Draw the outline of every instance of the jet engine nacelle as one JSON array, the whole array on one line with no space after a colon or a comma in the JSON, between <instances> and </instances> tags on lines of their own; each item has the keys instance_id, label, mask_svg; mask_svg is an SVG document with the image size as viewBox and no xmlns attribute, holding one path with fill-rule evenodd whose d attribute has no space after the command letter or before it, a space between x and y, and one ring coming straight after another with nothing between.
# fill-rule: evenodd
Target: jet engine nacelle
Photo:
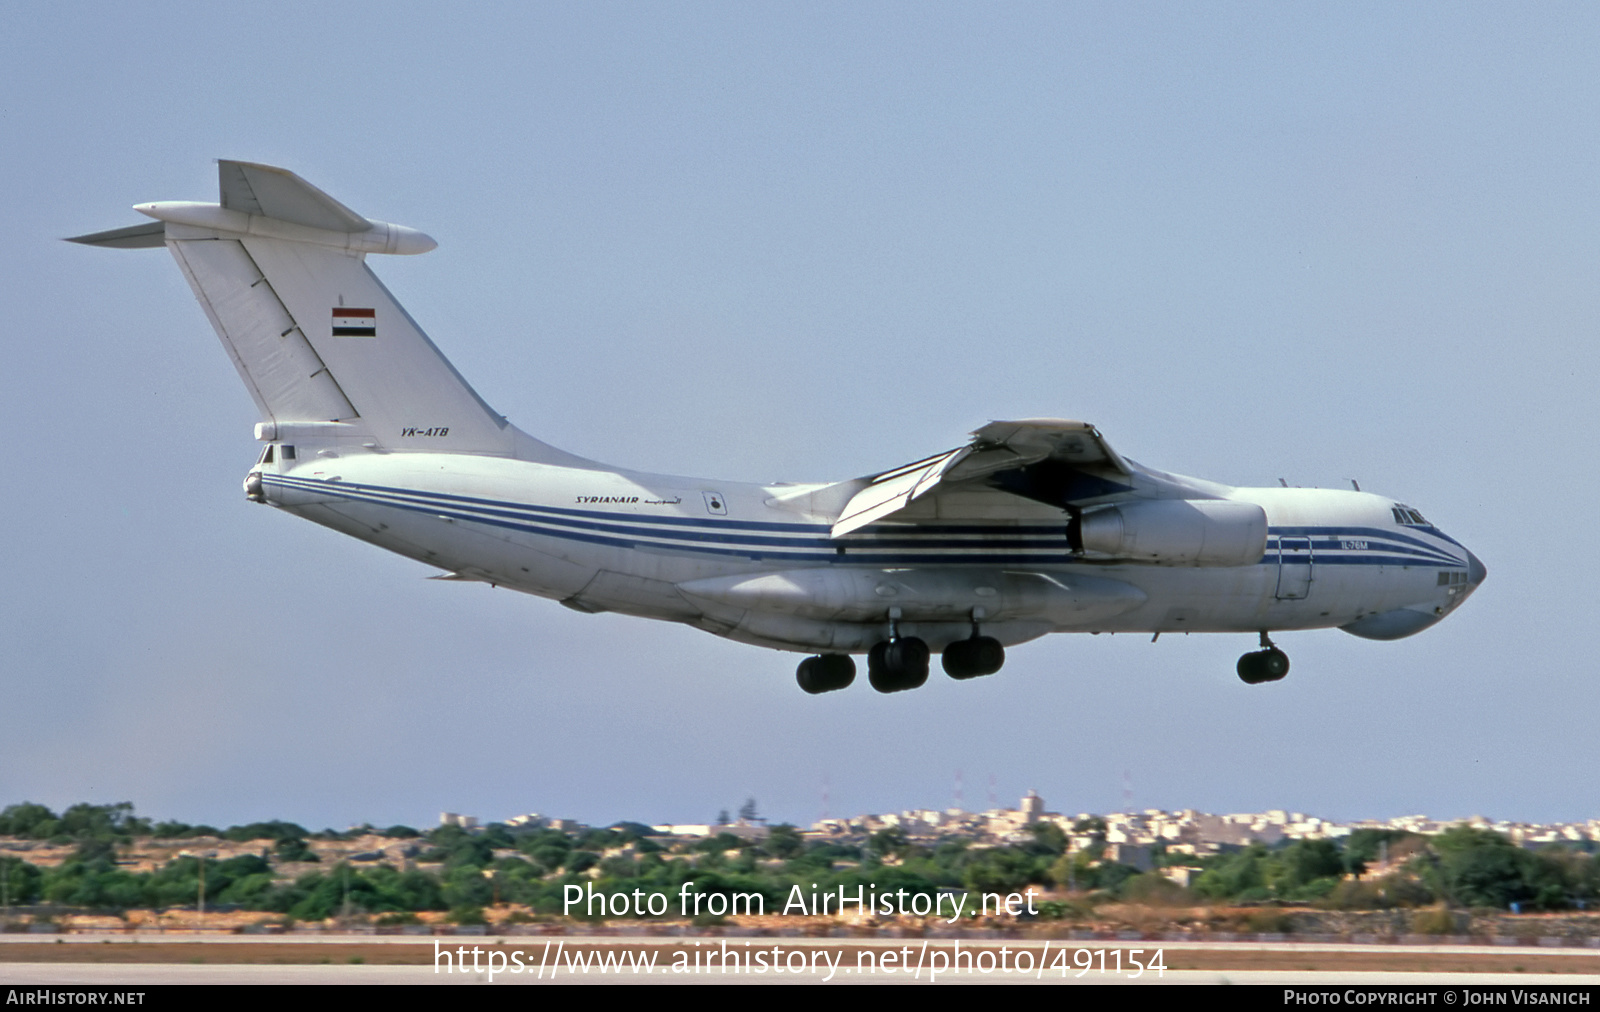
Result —
<instances>
[{"instance_id":1,"label":"jet engine nacelle","mask_svg":"<svg viewBox=\"0 0 1600 1012\"><path fill-rule=\"evenodd\" d=\"M1263 508L1253 503L1225 500L1147 500L1106 506L1083 513L1076 525L1076 545L1088 556L1155 565L1227 567L1253 565L1260 561L1266 549L1268 524Z\"/></svg>"}]
</instances>

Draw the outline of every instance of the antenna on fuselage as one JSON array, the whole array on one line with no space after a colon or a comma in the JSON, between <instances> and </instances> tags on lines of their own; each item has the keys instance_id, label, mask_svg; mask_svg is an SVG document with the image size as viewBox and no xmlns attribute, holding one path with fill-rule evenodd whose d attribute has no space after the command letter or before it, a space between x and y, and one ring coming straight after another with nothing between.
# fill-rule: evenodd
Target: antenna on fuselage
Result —
<instances>
[{"instance_id":1,"label":"antenna on fuselage","mask_svg":"<svg viewBox=\"0 0 1600 1012\"><path fill-rule=\"evenodd\" d=\"M1358 482L1355 478L1350 479L1352 486L1355 491L1360 492L1361 490Z\"/></svg>"},{"instance_id":2,"label":"antenna on fuselage","mask_svg":"<svg viewBox=\"0 0 1600 1012\"><path fill-rule=\"evenodd\" d=\"M1279 481L1281 487L1288 487L1286 480L1280 476Z\"/></svg>"}]
</instances>

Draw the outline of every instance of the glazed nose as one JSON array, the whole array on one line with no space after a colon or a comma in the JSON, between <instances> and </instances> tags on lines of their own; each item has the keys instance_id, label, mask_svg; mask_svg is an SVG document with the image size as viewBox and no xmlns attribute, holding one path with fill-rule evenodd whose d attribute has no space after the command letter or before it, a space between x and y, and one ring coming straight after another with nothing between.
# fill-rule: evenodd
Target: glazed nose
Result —
<instances>
[{"instance_id":1,"label":"glazed nose","mask_svg":"<svg viewBox=\"0 0 1600 1012\"><path fill-rule=\"evenodd\" d=\"M1486 566L1468 549L1468 576L1469 582L1474 588L1482 583L1486 576Z\"/></svg>"}]
</instances>

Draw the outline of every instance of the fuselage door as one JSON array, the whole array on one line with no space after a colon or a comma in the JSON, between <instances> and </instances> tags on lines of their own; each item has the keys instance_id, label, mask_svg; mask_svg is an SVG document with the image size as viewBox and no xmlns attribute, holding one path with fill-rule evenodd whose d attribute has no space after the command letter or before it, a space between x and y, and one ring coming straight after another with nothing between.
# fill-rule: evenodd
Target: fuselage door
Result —
<instances>
[{"instance_id":1,"label":"fuselage door","mask_svg":"<svg viewBox=\"0 0 1600 1012\"><path fill-rule=\"evenodd\" d=\"M1311 538L1302 536L1288 537L1281 536L1278 540L1278 576L1276 597L1281 600L1299 600L1307 597L1313 577L1313 555Z\"/></svg>"}]
</instances>

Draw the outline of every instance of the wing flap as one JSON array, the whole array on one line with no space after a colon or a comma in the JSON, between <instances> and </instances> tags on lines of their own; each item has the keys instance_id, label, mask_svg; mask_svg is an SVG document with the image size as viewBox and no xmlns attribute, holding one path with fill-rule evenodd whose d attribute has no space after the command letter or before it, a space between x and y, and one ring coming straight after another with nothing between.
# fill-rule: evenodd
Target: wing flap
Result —
<instances>
[{"instance_id":1,"label":"wing flap","mask_svg":"<svg viewBox=\"0 0 1600 1012\"><path fill-rule=\"evenodd\" d=\"M941 483L968 481L1004 471L1028 466L1050 459L1075 467L1107 469L1128 477L1133 471L1089 423L1062 419L1028 419L1011 421L992 421L974 432L971 444L876 475L848 501L829 534L835 539L899 511Z\"/></svg>"},{"instance_id":2,"label":"wing flap","mask_svg":"<svg viewBox=\"0 0 1600 1012\"><path fill-rule=\"evenodd\" d=\"M837 538L902 509L938 484L948 470L970 454L971 447L962 447L937 456L913 463L875 477L872 483L852 497L831 529L830 537Z\"/></svg>"}]
</instances>

